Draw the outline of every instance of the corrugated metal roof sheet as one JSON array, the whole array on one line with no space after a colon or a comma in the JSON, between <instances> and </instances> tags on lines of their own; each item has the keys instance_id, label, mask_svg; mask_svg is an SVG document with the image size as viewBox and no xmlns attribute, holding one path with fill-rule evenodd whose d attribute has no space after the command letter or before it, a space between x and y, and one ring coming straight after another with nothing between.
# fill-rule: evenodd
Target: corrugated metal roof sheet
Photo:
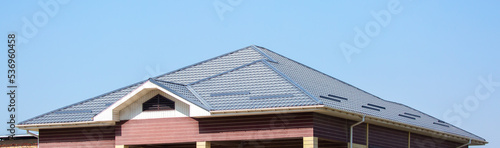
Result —
<instances>
[{"instance_id":1,"label":"corrugated metal roof sheet","mask_svg":"<svg viewBox=\"0 0 500 148\"><path fill-rule=\"evenodd\" d=\"M448 133L485 141L480 137L454 126L441 121L435 118L405 105L381 99L371 94L323 73L264 48L256 46L249 46L193 65L150 79L154 83L207 110L227 110L303 106L316 105L320 104L337 109L364 114ZM36 124L70 122L91 121L93 116L99 113L116 101L139 86L142 82L125 87L121 89L50 112L25 121L19 124Z\"/></svg>"}]
</instances>

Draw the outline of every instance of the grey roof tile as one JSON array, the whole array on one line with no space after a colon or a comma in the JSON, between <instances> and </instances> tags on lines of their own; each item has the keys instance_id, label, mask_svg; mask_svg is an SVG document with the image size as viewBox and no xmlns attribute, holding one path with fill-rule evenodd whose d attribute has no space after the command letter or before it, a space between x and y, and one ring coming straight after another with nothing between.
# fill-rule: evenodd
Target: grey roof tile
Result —
<instances>
[{"instance_id":1,"label":"grey roof tile","mask_svg":"<svg viewBox=\"0 0 500 148\"><path fill-rule=\"evenodd\" d=\"M115 102L119 99L127 94L139 86L143 82L139 82L126 87L121 88L99 96L82 101L68 106L63 107L47 113L38 116L19 123L20 125L33 124L58 123L71 122L91 121L94 116L102 111L107 108L106 103L110 103ZM87 113L65 113L61 114L56 112L63 111L73 111L76 110L90 110L93 112Z\"/></svg>"},{"instance_id":2,"label":"grey roof tile","mask_svg":"<svg viewBox=\"0 0 500 148\"><path fill-rule=\"evenodd\" d=\"M288 76L299 85L321 100L327 106L338 109L364 114L370 115L394 121L396 121L447 133L468 137L479 140L485 141L485 139L452 125L445 123L448 127L440 126L432 123L438 121L438 119L412 108L402 104L384 100L378 97L353 86L316 70L280 55L262 47L258 47L266 54L278 63L269 63ZM336 102L318 96L332 94L337 96L341 96L349 99L348 101ZM380 109L380 111L375 111L361 107L369 103L385 107L387 109ZM404 112L416 114L422 117L414 120L399 116L399 114L404 114Z\"/></svg>"},{"instance_id":3,"label":"grey roof tile","mask_svg":"<svg viewBox=\"0 0 500 148\"><path fill-rule=\"evenodd\" d=\"M203 98L213 107L213 110L223 110L246 109L263 108L282 107L293 106L314 105L318 104L305 94L274 71L260 60L253 63L232 71L195 84L192 86L199 94ZM216 93L241 92L246 91L250 92L249 94L235 95L214 96L210 94ZM294 96L273 98L265 96L273 96L275 95L292 95ZM261 99L251 99L251 97L261 97Z\"/></svg>"},{"instance_id":4,"label":"grey roof tile","mask_svg":"<svg viewBox=\"0 0 500 148\"><path fill-rule=\"evenodd\" d=\"M280 55L262 47L250 46L214 58L185 67L151 79L150 81L207 110L231 110L299 106L316 105L320 104L337 109L368 115L452 134L468 137L473 139L486 141L480 137L447 123L440 123L438 119L402 104L384 100L351 85L297 62ZM138 87L142 82L125 87L121 89L65 107L56 110L25 121L19 124L37 124L70 122L91 121L94 116L125 95ZM415 119L399 116L406 113L415 115ZM57 114L59 111L67 111L76 113ZM329 95L338 96L331 99L324 97ZM438 125L440 124L448 125L449 127ZM370 107L380 110L367 109ZM226 94L224 95L212 95L214 94ZM92 110L90 112L80 110ZM361 107L368 106L368 108Z\"/></svg>"},{"instance_id":5,"label":"grey roof tile","mask_svg":"<svg viewBox=\"0 0 500 148\"><path fill-rule=\"evenodd\" d=\"M188 84L223 72L237 67L246 64L253 62L257 60L265 58L258 52L249 47L247 47L242 49L207 60L172 72L166 74L158 77L155 79L161 80L184 84Z\"/></svg>"}]
</instances>

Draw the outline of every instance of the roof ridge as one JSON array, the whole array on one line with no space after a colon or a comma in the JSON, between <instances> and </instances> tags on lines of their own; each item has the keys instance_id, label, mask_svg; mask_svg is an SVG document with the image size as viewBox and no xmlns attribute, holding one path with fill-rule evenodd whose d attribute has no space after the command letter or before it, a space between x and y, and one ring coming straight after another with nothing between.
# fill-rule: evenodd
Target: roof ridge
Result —
<instances>
[{"instance_id":1,"label":"roof ridge","mask_svg":"<svg viewBox=\"0 0 500 148\"><path fill-rule=\"evenodd\" d=\"M186 85L185 87L199 100L200 100L200 101L202 104L207 106L208 108L208 110L212 110L212 106L207 102L206 101L206 100L197 93L190 85Z\"/></svg>"},{"instance_id":2,"label":"roof ridge","mask_svg":"<svg viewBox=\"0 0 500 148\"><path fill-rule=\"evenodd\" d=\"M168 81L157 79L149 78L155 81L158 81L172 84L184 86L188 86L185 84L177 83L169 81Z\"/></svg>"},{"instance_id":3,"label":"roof ridge","mask_svg":"<svg viewBox=\"0 0 500 148\"><path fill-rule=\"evenodd\" d=\"M221 57L231 54L235 53L242 50L247 49L252 46L248 46L237 50L226 53L212 58L195 63L181 68L168 72L164 74L163 74L160 75L152 78L157 79L160 77L168 75L176 72L181 71L188 68L204 63Z\"/></svg>"},{"instance_id":4,"label":"roof ridge","mask_svg":"<svg viewBox=\"0 0 500 148\"><path fill-rule=\"evenodd\" d=\"M381 98L368 92L361 89L348 83L334 77L317 70L306 65L289 58L273 51L263 47L259 46L256 46L260 48L261 48L278 55L289 60L294 62L300 65L317 72L321 74L336 80L342 83L352 87L363 92L375 97L381 100L388 101L386 100Z\"/></svg>"},{"instance_id":5,"label":"roof ridge","mask_svg":"<svg viewBox=\"0 0 500 148\"><path fill-rule=\"evenodd\" d=\"M164 85L153 79L150 79L149 81L167 90L184 99L187 100L192 103L204 109L209 110L211 109L209 107L204 105L205 104L200 104L197 102L193 101L187 97L172 89Z\"/></svg>"},{"instance_id":6,"label":"roof ridge","mask_svg":"<svg viewBox=\"0 0 500 148\"><path fill-rule=\"evenodd\" d=\"M199 80L194 82L192 82L186 85L193 85L199 83L203 81L208 80L215 77L228 73L233 71L247 66L250 65L254 64L260 61L264 61L264 59L261 59L245 64L232 69L225 71L224 72L213 75Z\"/></svg>"},{"instance_id":7,"label":"roof ridge","mask_svg":"<svg viewBox=\"0 0 500 148\"><path fill-rule=\"evenodd\" d=\"M274 63L279 63L277 61L272 58L272 57L265 53L261 50L259 50L261 49L256 47L258 46L254 45L249 46L256 51L258 52L265 57L270 61Z\"/></svg>"},{"instance_id":8,"label":"roof ridge","mask_svg":"<svg viewBox=\"0 0 500 148\"><path fill-rule=\"evenodd\" d=\"M73 106L87 102L109 94L114 93L121 90L132 87L133 86L146 82L148 80L142 80L144 81L140 81L127 86L116 89L91 98L80 101L79 102L64 106L54 110L48 112L31 118L25 120L19 123L20 125L23 124L28 121L33 120L37 118L43 117L44 116L58 111L61 110L68 108L72 106Z\"/></svg>"},{"instance_id":9,"label":"roof ridge","mask_svg":"<svg viewBox=\"0 0 500 148\"><path fill-rule=\"evenodd\" d=\"M263 61L265 65L266 65L279 75L289 82L290 83L296 87L307 95L314 101L321 105L322 103L323 105L323 102L315 97L302 87L290 78L288 76L277 69L269 63L267 61Z\"/></svg>"}]
</instances>

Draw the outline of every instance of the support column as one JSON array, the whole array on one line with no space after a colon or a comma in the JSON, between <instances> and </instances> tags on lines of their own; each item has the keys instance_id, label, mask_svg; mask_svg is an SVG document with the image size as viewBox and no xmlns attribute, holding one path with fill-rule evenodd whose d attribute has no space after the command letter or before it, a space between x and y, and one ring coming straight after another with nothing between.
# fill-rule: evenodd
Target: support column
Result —
<instances>
[{"instance_id":1,"label":"support column","mask_svg":"<svg viewBox=\"0 0 500 148\"><path fill-rule=\"evenodd\" d=\"M353 144L352 148L368 148L368 146L366 145L359 144L353 143L352 146ZM347 147L350 148L350 143L347 143Z\"/></svg>"},{"instance_id":2,"label":"support column","mask_svg":"<svg viewBox=\"0 0 500 148\"><path fill-rule=\"evenodd\" d=\"M115 145L115 148L129 148L129 146L123 145Z\"/></svg>"},{"instance_id":3,"label":"support column","mask_svg":"<svg viewBox=\"0 0 500 148\"><path fill-rule=\"evenodd\" d=\"M412 147L411 146L410 143L411 143L410 139L411 141L411 132L408 132L408 148Z\"/></svg>"},{"instance_id":4,"label":"support column","mask_svg":"<svg viewBox=\"0 0 500 148\"><path fill-rule=\"evenodd\" d=\"M202 142L196 142L196 148L211 148L211 143L206 141Z\"/></svg>"},{"instance_id":5,"label":"support column","mask_svg":"<svg viewBox=\"0 0 500 148\"><path fill-rule=\"evenodd\" d=\"M316 137L303 137L303 148L318 148L318 138Z\"/></svg>"}]
</instances>

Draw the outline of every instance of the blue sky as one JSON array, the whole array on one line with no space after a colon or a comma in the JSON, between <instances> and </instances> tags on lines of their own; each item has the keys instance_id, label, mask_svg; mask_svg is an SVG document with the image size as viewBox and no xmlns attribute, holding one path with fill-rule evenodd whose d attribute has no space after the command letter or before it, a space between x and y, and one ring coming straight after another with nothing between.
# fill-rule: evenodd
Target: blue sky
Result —
<instances>
[{"instance_id":1,"label":"blue sky","mask_svg":"<svg viewBox=\"0 0 500 148\"><path fill-rule=\"evenodd\" d=\"M497 114L500 113L500 86L492 85L500 82L500 43L500 12L498 1L413 1L409 0L391 1L280 1L216 0L194 1L102 1L37 0L33 1L0 1L1 21L0 34L5 40L8 33L16 32L21 40L17 45L18 95L17 121L21 121L52 110L164 73L253 44L265 47L367 91L384 99L405 104L451 123L480 136L490 142L486 147L500 147L500 140ZM4 62L3 70L7 71L7 53L4 49L0 60ZM7 121L9 113L5 110L0 113L0 120ZM0 106L8 106L8 96L3 94ZM7 78L1 81L2 88L6 93ZM482 99L477 99L476 90L483 94ZM456 112L456 106L462 106L463 113ZM355 48L342 48L343 42ZM56 5L51 5L47 11L43 3ZM8 43L1 43L6 50ZM4 129L0 134L8 134ZM8 128L5 123L1 127Z\"/></svg>"}]
</instances>

